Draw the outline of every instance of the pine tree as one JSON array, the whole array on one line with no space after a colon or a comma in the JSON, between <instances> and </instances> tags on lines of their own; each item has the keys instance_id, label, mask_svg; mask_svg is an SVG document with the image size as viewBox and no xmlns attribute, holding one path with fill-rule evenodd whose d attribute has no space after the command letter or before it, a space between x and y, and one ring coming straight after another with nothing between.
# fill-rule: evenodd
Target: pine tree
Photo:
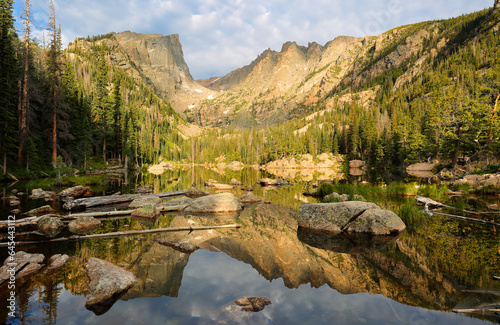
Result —
<instances>
[{"instance_id":1,"label":"pine tree","mask_svg":"<svg viewBox=\"0 0 500 325\"><path fill-rule=\"evenodd\" d=\"M52 164L55 166L57 158L57 113L58 91L58 82L60 71L60 65L61 41L60 34L61 36L60 27L58 31L56 24L56 15L53 0L51 0L49 7L50 9L49 26L51 34L49 57L49 73L51 81L52 105L52 126L51 147Z\"/></svg>"},{"instance_id":2,"label":"pine tree","mask_svg":"<svg viewBox=\"0 0 500 325\"><path fill-rule=\"evenodd\" d=\"M7 156L15 150L16 145L16 141L13 135L16 133L16 114L17 92L16 86L17 72L17 62L14 43L17 38L14 27L13 8L13 0L0 0L0 118L2 130L0 133L0 154L2 155L3 165L2 171L5 175L7 171Z\"/></svg>"},{"instance_id":3,"label":"pine tree","mask_svg":"<svg viewBox=\"0 0 500 325\"><path fill-rule=\"evenodd\" d=\"M23 77L21 85L22 91L20 91L20 99L18 105L19 140L18 153L18 162L22 164L24 151L24 146L27 130L27 120L26 116L29 103L29 74L30 38L31 25L32 21L30 13L31 4L29 0L24 0L24 8L21 17L23 21L25 35L24 36L24 54Z\"/></svg>"}]
</instances>

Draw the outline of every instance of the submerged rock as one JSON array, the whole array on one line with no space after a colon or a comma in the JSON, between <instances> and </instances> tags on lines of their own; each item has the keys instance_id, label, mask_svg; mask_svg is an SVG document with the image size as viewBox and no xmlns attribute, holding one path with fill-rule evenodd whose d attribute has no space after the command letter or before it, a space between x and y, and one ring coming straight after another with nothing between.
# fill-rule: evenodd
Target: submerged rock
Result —
<instances>
[{"instance_id":1,"label":"submerged rock","mask_svg":"<svg viewBox=\"0 0 500 325\"><path fill-rule=\"evenodd\" d=\"M55 255L54 255L48 259L49 266L48 267L49 270L58 268L62 266L68 261L69 257L67 254L57 254Z\"/></svg>"},{"instance_id":2,"label":"submerged rock","mask_svg":"<svg viewBox=\"0 0 500 325\"><path fill-rule=\"evenodd\" d=\"M97 315L101 315L111 308L114 303L129 289L137 282L137 278L130 272L110 262L92 257L87 262L84 266L87 270L87 274L90 281L88 289L89 291L85 305L86 308L92 311Z\"/></svg>"},{"instance_id":3,"label":"submerged rock","mask_svg":"<svg viewBox=\"0 0 500 325\"><path fill-rule=\"evenodd\" d=\"M249 298L245 297L233 301L239 306L243 306L242 310L249 312L257 312L261 311L266 307L264 306L268 305L272 304L270 300L264 297L259 298L253 297Z\"/></svg>"},{"instance_id":4,"label":"submerged rock","mask_svg":"<svg viewBox=\"0 0 500 325\"><path fill-rule=\"evenodd\" d=\"M196 189L189 189L185 194L186 197L193 199L193 198L197 198L205 196L207 196L210 194L207 192Z\"/></svg>"},{"instance_id":5,"label":"submerged rock","mask_svg":"<svg viewBox=\"0 0 500 325\"><path fill-rule=\"evenodd\" d=\"M49 215L46 215L41 218L37 223L37 227L38 231L48 236L49 237L54 237L58 235L64 228L65 226L63 222L57 217Z\"/></svg>"},{"instance_id":6,"label":"submerged rock","mask_svg":"<svg viewBox=\"0 0 500 325\"><path fill-rule=\"evenodd\" d=\"M247 192L241 196L240 199L239 199L241 203L248 204L261 202L262 200L254 194L249 192Z\"/></svg>"},{"instance_id":7,"label":"submerged rock","mask_svg":"<svg viewBox=\"0 0 500 325\"><path fill-rule=\"evenodd\" d=\"M181 242L177 241L153 240L154 241L164 246L170 247L180 252L189 254L192 253L200 248L200 247L194 244Z\"/></svg>"},{"instance_id":8,"label":"submerged rock","mask_svg":"<svg viewBox=\"0 0 500 325\"><path fill-rule=\"evenodd\" d=\"M380 209L376 204L356 201L349 202L314 204L303 204L298 211L299 227L335 232L341 232L344 227L350 222L351 218L361 215L365 211L369 209Z\"/></svg>"},{"instance_id":9,"label":"submerged rock","mask_svg":"<svg viewBox=\"0 0 500 325\"><path fill-rule=\"evenodd\" d=\"M184 209L184 212L191 213L216 213L237 212L242 210L242 206L241 204L232 193L223 193L219 194L211 195L195 199Z\"/></svg>"},{"instance_id":10,"label":"submerged rock","mask_svg":"<svg viewBox=\"0 0 500 325\"><path fill-rule=\"evenodd\" d=\"M406 227L403 221L393 212L388 210L374 209L368 209L351 223L347 231L357 233L363 233L375 235L385 235L398 234L405 230Z\"/></svg>"},{"instance_id":11,"label":"submerged rock","mask_svg":"<svg viewBox=\"0 0 500 325\"><path fill-rule=\"evenodd\" d=\"M27 253L23 251L19 251L13 256L7 257L3 264L0 268L0 284L1 284L10 278L14 277L17 279L31 274L39 270L43 266L42 264L46 257L42 254L33 254Z\"/></svg>"},{"instance_id":12,"label":"submerged rock","mask_svg":"<svg viewBox=\"0 0 500 325\"><path fill-rule=\"evenodd\" d=\"M155 219L158 215L158 213L155 205L151 204L147 204L136 210L132 213L132 215L130 216L138 218Z\"/></svg>"},{"instance_id":13,"label":"submerged rock","mask_svg":"<svg viewBox=\"0 0 500 325\"><path fill-rule=\"evenodd\" d=\"M70 232L81 235L83 234L87 234L97 229L102 225L101 221L93 217L80 217L75 220L71 221L68 225L68 228Z\"/></svg>"},{"instance_id":14,"label":"submerged rock","mask_svg":"<svg viewBox=\"0 0 500 325\"><path fill-rule=\"evenodd\" d=\"M34 209L33 209L27 212L26 215L33 216L40 216L48 214L54 214L55 211L51 206L47 205Z\"/></svg>"},{"instance_id":15,"label":"submerged rock","mask_svg":"<svg viewBox=\"0 0 500 325\"><path fill-rule=\"evenodd\" d=\"M314 204L305 204L301 206L298 213L299 223L299 227L308 229L324 231L333 233L348 232L363 233L373 235L382 235L397 234L403 231L406 227L402 220L395 214L391 211L382 209L373 203L357 201L351 201L349 202Z\"/></svg>"},{"instance_id":16,"label":"submerged rock","mask_svg":"<svg viewBox=\"0 0 500 325\"><path fill-rule=\"evenodd\" d=\"M160 202L160 198L157 196L148 196L146 197L138 198L134 200L129 204L129 208L133 209L134 208L138 208L142 207L146 205L155 205L159 203Z\"/></svg>"}]
</instances>

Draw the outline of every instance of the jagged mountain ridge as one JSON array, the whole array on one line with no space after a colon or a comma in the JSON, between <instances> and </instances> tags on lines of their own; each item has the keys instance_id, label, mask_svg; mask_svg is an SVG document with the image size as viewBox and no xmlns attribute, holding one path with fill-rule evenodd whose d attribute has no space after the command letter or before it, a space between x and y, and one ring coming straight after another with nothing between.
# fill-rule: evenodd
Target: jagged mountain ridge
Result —
<instances>
[{"instance_id":1,"label":"jagged mountain ridge","mask_svg":"<svg viewBox=\"0 0 500 325\"><path fill-rule=\"evenodd\" d=\"M189 121L201 126L247 128L279 123L310 113L312 108L319 106L325 109L331 109L340 102L352 100L355 96L350 93L388 71L404 66L394 82L393 90L399 89L426 70L431 68L435 58L451 50L454 45L448 34L449 30L457 27L442 21L430 21L396 28L377 36L357 37L340 36L322 46L314 42L302 47L295 42L286 42L279 52L267 49L248 65L231 72L226 76L194 81L183 56L182 46L177 34L165 36L157 34L147 35L128 32L116 33L111 41L113 50L112 59L120 62L119 66L133 76L141 79L151 86L159 96L171 103L173 108ZM377 86L372 86L370 91L361 96L366 103L377 94Z\"/></svg>"}]
</instances>

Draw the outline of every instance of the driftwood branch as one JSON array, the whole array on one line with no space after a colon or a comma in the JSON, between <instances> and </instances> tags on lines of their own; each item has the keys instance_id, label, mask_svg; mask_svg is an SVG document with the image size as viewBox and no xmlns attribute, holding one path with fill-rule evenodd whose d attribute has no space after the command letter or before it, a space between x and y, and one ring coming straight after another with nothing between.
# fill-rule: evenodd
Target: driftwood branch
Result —
<instances>
[{"instance_id":1,"label":"driftwood branch","mask_svg":"<svg viewBox=\"0 0 500 325\"><path fill-rule=\"evenodd\" d=\"M466 221L473 222L491 225L496 226L500 226L500 223L498 223L490 221L480 219L465 217L455 215L447 214L436 212L428 212L431 216L433 215L437 215L451 218Z\"/></svg>"},{"instance_id":2,"label":"driftwood branch","mask_svg":"<svg viewBox=\"0 0 500 325\"><path fill-rule=\"evenodd\" d=\"M125 216L130 215L136 210L122 210L120 211L94 212L86 213L81 213L61 216L61 220L72 220L76 219L80 217L87 217L102 218L120 216ZM30 217L17 220L14 222L6 220L0 221L0 229L5 228L9 226L14 226L18 227L36 224L43 216L38 217ZM178 205L174 206L157 207L156 210L159 212L167 212L180 211L184 209L187 205Z\"/></svg>"},{"instance_id":3,"label":"driftwood branch","mask_svg":"<svg viewBox=\"0 0 500 325\"><path fill-rule=\"evenodd\" d=\"M67 241L74 241L86 239L101 238L110 238L126 236L142 234L147 234L167 232L190 231L221 229L240 228L242 225L234 224L229 225L217 226L186 227L180 227L162 228L146 230L134 231L129 231L115 232L100 234L77 236L73 236L40 241L19 241L15 242L16 246L20 245L24 245L46 243L60 242ZM0 247L4 247L9 245L9 243L0 243Z\"/></svg>"}]
</instances>

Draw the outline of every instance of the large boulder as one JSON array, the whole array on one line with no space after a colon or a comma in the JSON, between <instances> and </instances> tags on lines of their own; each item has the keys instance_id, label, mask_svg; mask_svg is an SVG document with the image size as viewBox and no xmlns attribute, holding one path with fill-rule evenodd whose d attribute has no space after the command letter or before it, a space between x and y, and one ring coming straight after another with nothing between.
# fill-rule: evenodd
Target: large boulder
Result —
<instances>
[{"instance_id":1,"label":"large boulder","mask_svg":"<svg viewBox=\"0 0 500 325\"><path fill-rule=\"evenodd\" d=\"M347 231L357 233L361 233L375 235L388 235L397 234L405 230L406 227L403 221L393 212L388 210L374 209L369 209L364 212L349 225Z\"/></svg>"},{"instance_id":2,"label":"large boulder","mask_svg":"<svg viewBox=\"0 0 500 325\"><path fill-rule=\"evenodd\" d=\"M65 226L63 222L57 217L51 215L47 215L42 217L41 218L37 223L37 227L38 231L44 234L49 237L54 237L56 236L63 230Z\"/></svg>"},{"instance_id":3,"label":"large boulder","mask_svg":"<svg viewBox=\"0 0 500 325\"><path fill-rule=\"evenodd\" d=\"M239 200L231 193L222 193L220 194L210 195L192 200L188 206L184 210L184 212L189 213L218 213L237 212L242 210L242 206Z\"/></svg>"},{"instance_id":4,"label":"large boulder","mask_svg":"<svg viewBox=\"0 0 500 325\"><path fill-rule=\"evenodd\" d=\"M137 278L130 272L110 262L92 257L87 262L84 266L86 268L88 277L90 281L88 289L89 291L85 305L86 309L92 310L95 314L100 315L106 312L119 298L123 294L137 282Z\"/></svg>"},{"instance_id":5,"label":"large boulder","mask_svg":"<svg viewBox=\"0 0 500 325\"><path fill-rule=\"evenodd\" d=\"M312 230L324 231L332 233L348 232L359 233L374 235L384 235L397 234L401 232L405 229L405 225L399 217L392 212L387 210L382 210L376 204L367 202L354 201L349 202L314 204L305 204L301 206L298 213L299 223L299 227Z\"/></svg>"},{"instance_id":6,"label":"large boulder","mask_svg":"<svg viewBox=\"0 0 500 325\"><path fill-rule=\"evenodd\" d=\"M365 202L352 201L348 202L315 204L303 204L298 211L299 227L310 229L320 230L340 233L346 225L350 222L353 217L361 215L365 211L369 209L375 209L379 208L376 204Z\"/></svg>"},{"instance_id":7,"label":"large boulder","mask_svg":"<svg viewBox=\"0 0 500 325\"><path fill-rule=\"evenodd\" d=\"M151 204L147 204L133 211L131 215L132 217L148 219L154 219L158 217L158 210L157 210L155 205Z\"/></svg>"},{"instance_id":8,"label":"large boulder","mask_svg":"<svg viewBox=\"0 0 500 325\"><path fill-rule=\"evenodd\" d=\"M87 234L97 229L102 225L101 221L93 217L80 217L68 223L68 228L70 232L81 235L83 234Z\"/></svg>"}]
</instances>

